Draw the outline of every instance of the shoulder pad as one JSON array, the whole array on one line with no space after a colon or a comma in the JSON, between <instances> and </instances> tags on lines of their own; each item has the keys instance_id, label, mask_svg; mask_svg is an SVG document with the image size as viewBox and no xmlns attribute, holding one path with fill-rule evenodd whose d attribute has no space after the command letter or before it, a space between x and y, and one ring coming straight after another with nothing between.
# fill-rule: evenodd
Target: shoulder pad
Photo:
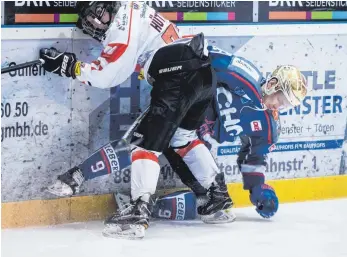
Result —
<instances>
[{"instance_id":1,"label":"shoulder pad","mask_svg":"<svg viewBox=\"0 0 347 257\"><path fill-rule=\"evenodd\" d=\"M227 71L228 69L228 67L232 58L232 54L229 53L222 50L215 46L208 46L208 50L210 55L212 67L218 71Z\"/></svg>"},{"instance_id":2,"label":"shoulder pad","mask_svg":"<svg viewBox=\"0 0 347 257\"><path fill-rule=\"evenodd\" d=\"M236 56L232 56L231 62L228 68L229 71L234 72L248 80L250 83L254 85L259 92L261 92L260 88L261 84L263 81L263 77L259 70L249 61L241 57Z\"/></svg>"}]
</instances>

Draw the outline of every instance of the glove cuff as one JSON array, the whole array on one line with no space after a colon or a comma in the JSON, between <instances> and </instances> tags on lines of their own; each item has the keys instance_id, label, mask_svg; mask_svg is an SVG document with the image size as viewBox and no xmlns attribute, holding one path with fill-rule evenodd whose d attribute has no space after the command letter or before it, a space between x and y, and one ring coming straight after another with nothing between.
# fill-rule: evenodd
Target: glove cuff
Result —
<instances>
[{"instance_id":1,"label":"glove cuff","mask_svg":"<svg viewBox=\"0 0 347 257\"><path fill-rule=\"evenodd\" d=\"M71 65L71 69L70 73L72 78L75 79L76 79L77 76L80 76L81 72L80 68L81 66L81 61L73 61L73 63Z\"/></svg>"},{"instance_id":2,"label":"glove cuff","mask_svg":"<svg viewBox=\"0 0 347 257\"><path fill-rule=\"evenodd\" d=\"M275 193L274 189L270 186L264 183L263 184L257 185L253 187L249 190L250 194L249 196L252 203L252 204L256 206L258 202L259 199L263 196L265 192L273 192L275 195Z\"/></svg>"},{"instance_id":3,"label":"glove cuff","mask_svg":"<svg viewBox=\"0 0 347 257\"><path fill-rule=\"evenodd\" d=\"M265 166L261 165L257 165L241 164L241 170L243 182L243 187L245 190L249 190L255 187L256 186L261 185L265 183L265 178L264 174L265 170Z\"/></svg>"}]
</instances>

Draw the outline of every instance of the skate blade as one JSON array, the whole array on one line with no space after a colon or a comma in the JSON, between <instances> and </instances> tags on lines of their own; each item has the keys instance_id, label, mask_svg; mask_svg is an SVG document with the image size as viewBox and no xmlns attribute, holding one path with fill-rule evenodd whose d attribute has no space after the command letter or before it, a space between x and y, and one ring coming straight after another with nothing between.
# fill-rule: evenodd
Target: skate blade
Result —
<instances>
[{"instance_id":1,"label":"skate blade","mask_svg":"<svg viewBox=\"0 0 347 257\"><path fill-rule=\"evenodd\" d=\"M103 236L108 237L114 238L129 239L142 239L145 235L145 227L142 225L130 225L128 229L122 229L119 225L115 224L107 224L103 230L102 232Z\"/></svg>"},{"instance_id":2,"label":"skate blade","mask_svg":"<svg viewBox=\"0 0 347 257\"><path fill-rule=\"evenodd\" d=\"M48 186L46 189L46 191L54 195L62 197L68 196L72 196L73 194L73 192L69 186L65 184L60 181L56 181L53 185Z\"/></svg>"},{"instance_id":3,"label":"skate blade","mask_svg":"<svg viewBox=\"0 0 347 257\"><path fill-rule=\"evenodd\" d=\"M236 218L236 215L232 212L231 208L228 209L219 211L213 214L209 215L202 215L200 216L202 221L205 223L210 224L218 224L229 223L233 222Z\"/></svg>"}]
</instances>

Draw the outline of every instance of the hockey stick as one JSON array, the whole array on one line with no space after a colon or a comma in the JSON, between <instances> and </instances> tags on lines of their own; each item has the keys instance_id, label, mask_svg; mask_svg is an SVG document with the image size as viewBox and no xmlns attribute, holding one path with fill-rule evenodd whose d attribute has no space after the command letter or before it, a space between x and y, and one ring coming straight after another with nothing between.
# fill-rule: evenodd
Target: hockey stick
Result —
<instances>
[{"instance_id":1,"label":"hockey stick","mask_svg":"<svg viewBox=\"0 0 347 257\"><path fill-rule=\"evenodd\" d=\"M123 146L124 144L128 146L130 143L134 145L137 145L142 139L137 140L133 142L130 142L131 138L133 133L137 127L141 122L149 111L150 107L149 105L145 110L145 111L141 113L141 114L128 129L125 133L121 139L118 144L119 147Z\"/></svg>"},{"instance_id":2,"label":"hockey stick","mask_svg":"<svg viewBox=\"0 0 347 257\"><path fill-rule=\"evenodd\" d=\"M123 136L122 139L128 141L129 141L129 138L128 138L130 135L136 128L143 119L148 112L150 107L149 105L145 110L145 111L141 113L141 114L134 122L129 128Z\"/></svg>"},{"instance_id":3,"label":"hockey stick","mask_svg":"<svg viewBox=\"0 0 347 257\"><path fill-rule=\"evenodd\" d=\"M34 65L42 65L44 62L44 60L40 59L37 60L28 62L20 64L7 67L1 69L1 74L7 73L13 71L14 71L25 68L30 67Z\"/></svg>"}]
</instances>

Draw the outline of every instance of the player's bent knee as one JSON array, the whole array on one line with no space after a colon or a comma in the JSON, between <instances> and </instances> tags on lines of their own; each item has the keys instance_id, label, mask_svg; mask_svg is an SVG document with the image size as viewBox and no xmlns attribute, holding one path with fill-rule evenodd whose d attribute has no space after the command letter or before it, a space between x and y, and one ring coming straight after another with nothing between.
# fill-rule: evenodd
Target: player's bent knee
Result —
<instances>
[{"instance_id":1,"label":"player's bent knee","mask_svg":"<svg viewBox=\"0 0 347 257\"><path fill-rule=\"evenodd\" d=\"M158 163L159 162L158 157L159 153L157 153L145 150L139 149L137 149L133 151L131 155L131 161L134 162L140 160L150 160Z\"/></svg>"},{"instance_id":2,"label":"player's bent knee","mask_svg":"<svg viewBox=\"0 0 347 257\"><path fill-rule=\"evenodd\" d=\"M171 146L176 149L178 148L182 148L186 147L192 142L198 139L198 137L196 133L196 130L187 130L179 127L176 131L171 140L170 143Z\"/></svg>"},{"instance_id":3,"label":"player's bent knee","mask_svg":"<svg viewBox=\"0 0 347 257\"><path fill-rule=\"evenodd\" d=\"M133 201L144 195L149 194L154 194L155 192L157 182L159 177L160 169L159 162L157 154L140 148L136 148L131 155L132 166L131 164L132 171L131 178L131 194Z\"/></svg>"}]
</instances>

